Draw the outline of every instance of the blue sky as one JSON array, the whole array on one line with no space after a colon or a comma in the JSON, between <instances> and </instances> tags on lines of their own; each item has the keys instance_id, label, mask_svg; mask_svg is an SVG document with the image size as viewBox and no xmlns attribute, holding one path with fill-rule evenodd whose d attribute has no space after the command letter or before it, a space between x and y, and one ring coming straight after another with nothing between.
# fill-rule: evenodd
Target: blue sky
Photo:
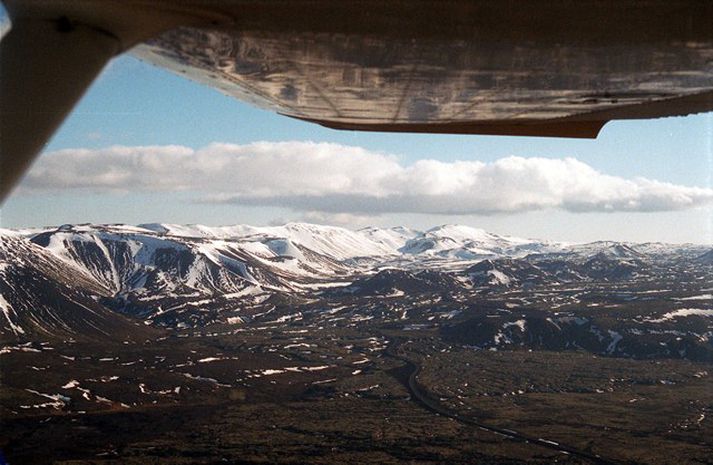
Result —
<instances>
[{"instance_id":1,"label":"blue sky","mask_svg":"<svg viewBox=\"0 0 713 465\"><path fill-rule=\"evenodd\" d=\"M217 142L235 145L230 150L242 150L254 142L310 141L363 148L366 152L395 160L398 172L407 171L420 160L434 160L450 166L457 161L479 161L491 165L513 155L523 163L534 157L561 160L571 157L601 174L628 180L644 178L683 187L711 188L713 114L643 121L612 122L606 125L597 140L514 137L425 135L345 132L326 129L255 108L126 55L111 62L49 144L44 154L78 148L99 151L118 145L130 147L177 145L199 151ZM405 207L395 212L344 211L319 212L275 200L252 207L249 201L205 202L200 187L179 190L129 189L28 189L25 182L2 207L2 227L19 227L49 225L71 222L162 222L224 224L245 223L264 224L295 220L329 222L354 227L370 224L385 226L400 224L421 228L444 223L462 223L507 234L575 241L604 239L712 242L710 204L659 211L626 211L602 212L598 207L578 212L556 207L480 213L476 207L464 213L444 215ZM40 168L47 155L42 155L37 164Z\"/></svg>"},{"instance_id":2,"label":"blue sky","mask_svg":"<svg viewBox=\"0 0 713 465\"><path fill-rule=\"evenodd\" d=\"M124 56L112 62L47 147L47 151L79 147L104 147L108 145L153 145L176 144L197 148L216 141L240 144L255 141L313 140L353 145L398 155L408 162L423 158L451 160L476 158L487 162L510 155L556 157L573 156L609 174L625 176L642 176L690 185L704 185L707 181L713 116L709 114L644 121L620 121L607 124L597 140L550 138L369 133L331 130L258 109L129 56Z\"/></svg>"}]
</instances>

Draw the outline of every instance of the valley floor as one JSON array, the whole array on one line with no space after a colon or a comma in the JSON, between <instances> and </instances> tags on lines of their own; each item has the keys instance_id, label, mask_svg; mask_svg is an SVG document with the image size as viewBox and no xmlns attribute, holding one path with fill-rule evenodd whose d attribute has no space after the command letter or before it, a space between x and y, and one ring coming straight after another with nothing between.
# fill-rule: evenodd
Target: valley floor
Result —
<instances>
[{"instance_id":1,"label":"valley floor","mask_svg":"<svg viewBox=\"0 0 713 465\"><path fill-rule=\"evenodd\" d=\"M444 341L436 330L406 330L387 324L356 328L306 328L294 323L284 328L216 328L212 331L179 333L135 344L56 343L6 346L2 355L2 449L9 464L55 464L372 463L474 463L485 464L552 463L637 463L658 464L709 463L713 453L713 386L709 364L684 360L637 360L599 356L581 351L478 350ZM426 400L414 397L413 386Z\"/></svg>"},{"instance_id":2,"label":"valley floor","mask_svg":"<svg viewBox=\"0 0 713 465\"><path fill-rule=\"evenodd\" d=\"M421 233L402 230L357 232L303 225L243 231L244 227L174 234L162 227L68 225L22 238L20 233L6 234L0 245L0 451L9 465L220 464L627 464L713 464L713 251L700 246L600 243L571 246L519 241L470 229L443 227ZM370 251L368 257L354 255L361 250Z\"/></svg>"}]
</instances>

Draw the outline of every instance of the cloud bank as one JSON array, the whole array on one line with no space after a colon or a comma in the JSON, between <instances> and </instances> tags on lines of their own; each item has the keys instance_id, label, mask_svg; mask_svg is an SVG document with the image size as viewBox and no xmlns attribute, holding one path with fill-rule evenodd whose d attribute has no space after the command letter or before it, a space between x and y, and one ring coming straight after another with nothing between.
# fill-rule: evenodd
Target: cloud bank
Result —
<instances>
[{"instance_id":1,"label":"cloud bank","mask_svg":"<svg viewBox=\"0 0 713 465\"><path fill-rule=\"evenodd\" d=\"M644 178L629 179L605 174L573 158L562 159L507 157L491 162L421 160L406 166L391 155L374 152L358 147L335 144L291 141L287 142L259 142L243 145L215 143L197 150L181 146L117 146L100 149L68 149L45 154L34 166L21 185L23 192L51 192L78 189L96 192L192 192L202 202L285 207L295 210L335 214L376 215L383 213L477 214L511 213L547 209L558 209L574 212L604 212L627 211L648 212L682 210L710 203L713 199L713 189L678 185Z\"/></svg>"}]
</instances>

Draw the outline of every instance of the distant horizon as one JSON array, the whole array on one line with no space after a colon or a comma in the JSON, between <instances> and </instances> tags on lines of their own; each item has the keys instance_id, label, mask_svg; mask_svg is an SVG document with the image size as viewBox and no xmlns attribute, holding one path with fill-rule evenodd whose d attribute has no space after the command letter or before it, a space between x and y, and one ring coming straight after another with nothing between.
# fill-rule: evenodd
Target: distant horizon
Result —
<instances>
[{"instance_id":1,"label":"distant horizon","mask_svg":"<svg viewBox=\"0 0 713 465\"><path fill-rule=\"evenodd\" d=\"M369 229L388 230L403 228L421 234L449 227L465 227L506 238L532 240L536 241L549 242L566 245L571 245L607 242L629 244L644 244L657 243L676 246L680 245L707 246L713 247L713 241L707 242L640 241L620 240L606 238L584 241L574 241L558 240L546 237L537 236L521 236L512 234L495 232L487 229L460 223L448 223L436 224L426 228L415 228L403 225L382 226L368 225L356 227L352 227L330 224L301 221L289 221L278 224L262 224L236 223L214 225L201 223L179 223L150 221L138 223L112 222L76 222L36 226L16 227L0 227L0 231L4 230L16 232L26 231L59 229L65 226L114 227L124 226L152 230L145 227L154 225L159 226L198 227L221 229L237 227L245 227L266 229L283 227L290 225L300 225L336 228L356 232Z\"/></svg>"}]
</instances>

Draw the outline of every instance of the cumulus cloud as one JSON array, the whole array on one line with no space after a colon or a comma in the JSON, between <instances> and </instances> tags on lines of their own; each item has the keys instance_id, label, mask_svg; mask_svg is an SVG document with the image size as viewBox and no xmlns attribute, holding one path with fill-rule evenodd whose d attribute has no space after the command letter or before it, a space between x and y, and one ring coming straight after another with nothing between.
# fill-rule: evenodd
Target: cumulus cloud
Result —
<instances>
[{"instance_id":1,"label":"cumulus cloud","mask_svg":"<svg viewBox=\"0 0 713 465\"><path fill-rule=\"evenodd\" d=\"M629 179L605 174L573 158L562 159L507 157L491 162L421 160L405 167L395 156L337 143L289 142L260 142L242 145L216 143L197 150L180 146L111 147L103 149L68 149L45 154L32 169L22 185L23 191L64 191L70 189L87 189L93 191L125 191L194 192L202 202L286 207L315 214L377 215L383 213L484 214L517 212L555 208L575 212L616 211L663 211L680 210L707 204L713 200L713 189L678 185L644 178Z\"/></svg>"}]
</instances>

